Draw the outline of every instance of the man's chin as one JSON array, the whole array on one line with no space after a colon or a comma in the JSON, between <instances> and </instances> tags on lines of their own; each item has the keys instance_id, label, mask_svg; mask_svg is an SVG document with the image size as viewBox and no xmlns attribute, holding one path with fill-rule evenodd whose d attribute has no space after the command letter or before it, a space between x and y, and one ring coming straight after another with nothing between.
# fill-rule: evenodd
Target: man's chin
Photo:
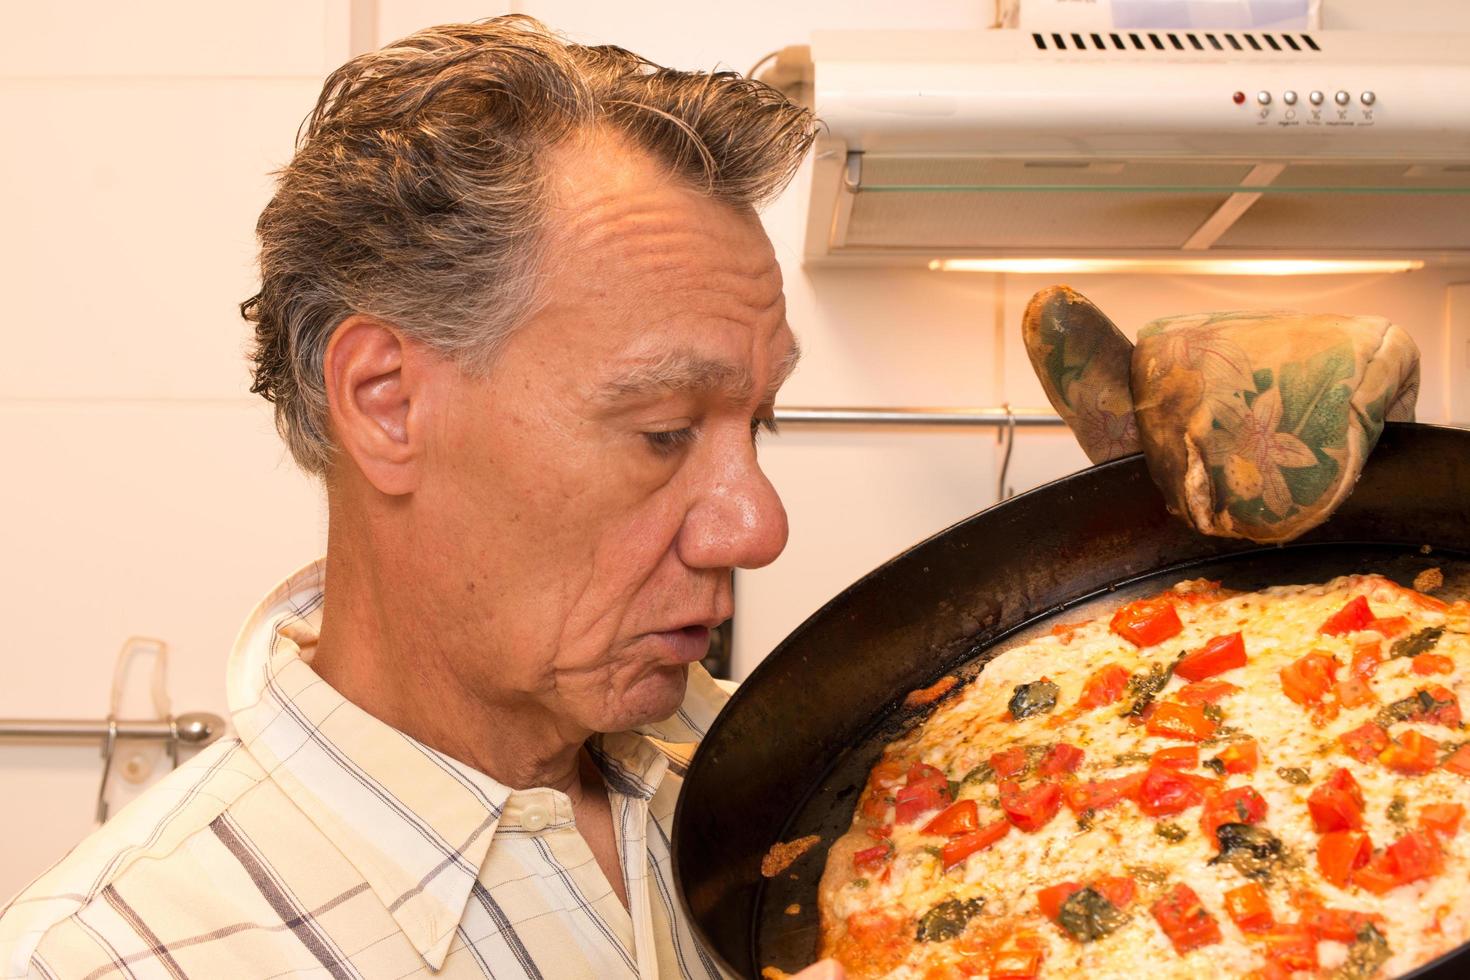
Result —
<instances>
[{"instance_id":1,"label":"man's chin","mask_svg":"<svg viewBox=\"0 0 1470 980\"><path fill-rule=\"evenodd\" d=\"M674 715L682 703L687 686L688 665L662 665L644 676L613 705L604 725L598 725L599 730L610 732L624 731L666 720Z\"/></svg>"}]
</instances>

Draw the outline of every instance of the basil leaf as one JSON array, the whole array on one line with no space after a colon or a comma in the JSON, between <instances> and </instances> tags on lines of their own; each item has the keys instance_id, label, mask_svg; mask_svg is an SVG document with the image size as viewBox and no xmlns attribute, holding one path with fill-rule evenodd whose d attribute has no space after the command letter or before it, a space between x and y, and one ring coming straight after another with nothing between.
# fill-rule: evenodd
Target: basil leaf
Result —
<instances>
[{"instance_id":1,"label":"basil leaf","mask_svg":"<svg viewBox=\"0 0 1470 980\"><path fill-rule=\"evenodd\" d=\"M964 900L956 899L949 899L935 906L923 915L919 921L916 939L920 942L932 942L949 940L959 936L972 917L980 913L983 908L985 900L979 897Z\"/></svg>"},{"instance_id":2,"label":"basil leaf","mask_svg":"<svg viewBox=\"0 0 1470 980\"><path fill-rule=\"evenodd\" d=\"M1048 712L1055 708L1059 695L1059 689L1056 683L1043 679L1038 681L1016 686L1008 705L1010 713L1016 721L1036 714Z\"/></svg>"},{"instance_id":3,"label":"basil leaf","mask_svg":"<svg viewBox=\"0 0 1470 980\"><path fill-rule=\"evenodd\" d=\"M1443 627L1427 627L1394 642L1391 648L1391 658L1413 657L1432 649L1438 642L1444 631Z\"/></svg>"},{"instance_id":4,"label":"basil leaf","mask_svg":"<svg viewBox=\"0 0 1470 980\"><path fill-rule=\"evenodd\" d=\"M1262 827L1241 823L1227 823L1217 827L1216 834L1220 842L1221 851L1208 864L1229 863L1245 877L1258 879L1269 879L1274 867L1284 859L1284 849L1281 841Z\"/></svg>"},{"instance_id":5,"label":"basil leaf","mask_svg":"<svg viewBox=\"0 0 1470 980\"><path fill-rule=\"evenodd\" d=\"M1058 923L1072 938L1084 943L1091 942L1114 932L1128 921L1128 917L1104 896L1089 886L1070 895L1061 905L1058 915Z\"/></svg>"},{"instance_id":6,"label":"basil leaf","mask_svg":"<svg viewBox=\"0 0 1470 980\"><path fill-rule=\"evenodd\" d=\"M1346 962L1330 975L1338 980L1365 980L1376 975L1379 967L1391 956L1392 952L1383 934L1370 922L1363 925L1348 950Z\"/></svg>"}]
</instances>

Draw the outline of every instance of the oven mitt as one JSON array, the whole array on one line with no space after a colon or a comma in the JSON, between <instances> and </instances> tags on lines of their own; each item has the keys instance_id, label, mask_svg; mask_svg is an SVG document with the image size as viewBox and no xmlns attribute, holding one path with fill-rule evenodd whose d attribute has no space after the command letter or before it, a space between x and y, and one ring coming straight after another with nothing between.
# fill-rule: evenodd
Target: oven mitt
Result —
<instances>
[{"instance_id":1,"label":"oven mitt","mask_svg":"<svg viewBox=\"0 0 1470 980\"><path fill-rule=\"evenodd\" d=\"M1192 314L1157 319L1140 329L1135 347L1094 304L1065 285L1037 292L1025 310L1022 337L1047 396L1095 464L1141 450L1170 510L1202 533L1265 542L1288 541L1326 520L1350 493L1387 420L1412 421L1419 384L1419 351L1406 332L1383 318L1251 311Z\"/></svg>"}]
</instances>

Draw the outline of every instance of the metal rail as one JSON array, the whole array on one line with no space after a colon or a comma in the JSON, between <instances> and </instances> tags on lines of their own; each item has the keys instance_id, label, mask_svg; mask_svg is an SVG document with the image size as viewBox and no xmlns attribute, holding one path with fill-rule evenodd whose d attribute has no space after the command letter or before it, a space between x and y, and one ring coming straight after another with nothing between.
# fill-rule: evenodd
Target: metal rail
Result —
<instances>
[{"instance_id":1,"label":"metal rail","mask_svg":"<svg viewBox=\"0 0 1470 980\"><path fill-rule=\"evenodd\" d=\"M780 425L884 425L1000 427L1057 427L1065 424L1058 414L1039 409L998 407L994 408L954 408L808 407L788 406L775 409L775 420Z\"/></svg>"},{"instance_id":2,"label":"metal rail","mask_svg":"<svg viewBox=\"0 0 1470 980\"><path fill-rule=\"evenodd\" d=\"M82 740L149 739L181 742L202 747L216 740L225 731L225 721L216 715L202 712L193 712L166 719L142 720L0 719L0 741L33 740Z\"/></svg>"}]
</instances>

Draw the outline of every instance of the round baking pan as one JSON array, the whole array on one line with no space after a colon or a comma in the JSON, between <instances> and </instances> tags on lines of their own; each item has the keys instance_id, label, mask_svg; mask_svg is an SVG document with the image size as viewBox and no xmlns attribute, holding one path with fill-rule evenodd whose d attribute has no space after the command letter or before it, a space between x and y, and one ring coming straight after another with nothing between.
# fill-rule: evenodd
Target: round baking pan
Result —
<instances>
[{"instance_id":1,"label":"round baking pan","mask_svg":"<svg viewBox=\"0 0 1470 980\"><path fill-rule=\"evenodd\" d=\"M1438 567L1446 574L1440 597L1470 597L1470 430L1407 423L1388 425L1354 492L1330 521L1289 545L1271 546L1200 536L1169 515L1141 457L1134 456L1087 469L992 507L907 550L840 593L788 636L744 682L700 745L685 778L674 822L674 869L679 896L705 946L730 973L755 978L766 965L792 971L814 960L817 941L816 894L828 844L848 829L860 789L884 745L923 717L902 707L903 695L951 672L969 680L996 654L1045 630L1053 617L1084 618L1092 608L1157 590L1182 578L1209 577L1237 589L1322 581L1342 574L1377 572L1407 585L1423 569ZM818 833L822 841L774 879L760 876L761 858L773 843ZM1412 972L1416 980L1470 976L1469 945Z\"/></svg>"}]
</instances>

